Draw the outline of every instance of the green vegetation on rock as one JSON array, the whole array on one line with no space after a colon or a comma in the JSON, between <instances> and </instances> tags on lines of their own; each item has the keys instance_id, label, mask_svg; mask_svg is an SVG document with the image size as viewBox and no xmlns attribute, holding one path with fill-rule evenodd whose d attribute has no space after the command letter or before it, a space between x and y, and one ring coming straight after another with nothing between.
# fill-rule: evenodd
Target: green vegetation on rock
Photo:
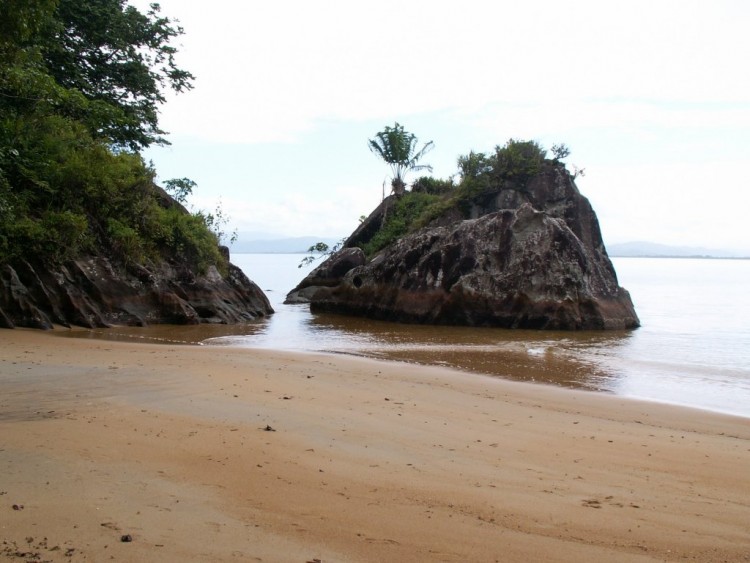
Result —
<instances>
[{"instance_id":1,"label":"green vegetation on rock","mask_svg":"<svg viewBox=\"0 0 750 563\"><path fill-rule=\"evenodd\" d=\"M535 141L522 141L511 139L503 146L497 146L494 153L490 154L470 152L469 155L459 157L458 164L461 176L461 182L458 190L461 197L468 197L486 191L508 188L523 191L530 179L541 171L546 158L546 150Z\"/></svg>"},{"instance_id":2,"label":"green vegetation on rock","mask_svg":"<svg viewBox=\"0 0 750 563\"><path fill-rule=\"evenodd\" d=\"M2 0L3 17L0 23L0 264L23 259L53 264L87 253L104 254L123 263L142 263L167 257L185 258L201 272L211 265L227 267L218 247L218 236L210 230L212 214L191 214L153 183L155 174L137 151L150 145L166 143L157 121L157 107L165 101L164 88L180 92L191 88L192 74L177 67L171 41L183 33L173 20L160 16L157 3L145 15L122 0ZM188 179L180 179L176 188L193 188Z\"/></svg>"},{"instance_id":3,"label":"green vegetation on rock","mask_svg":"<svg viewBox=\"0 0 750 563\"><path fill-rule=\"evenodd\" d=\"M368 257L397 240L404 235L411 231L413 227L419 223L421 218L427 215L429 209L440 201L440 196L412 191L407 193L397 201L389 213L380 229L370 241L363 245L363 250Z\"/></svg>"},{"instance_id":4,"label":"green vegetation on rock","mask_svg":"<svg viewBox=\"0 0 750 563\"><path fill-rule=\"evenodd\" d=\"M388 210L378 231L367 242L359 243L367 256L372 256L405 235L427 226L447 215L457 218L467 218L472 201L484 194L506 189L525 191L530 180L549 165L558 165L560 159L570 155L566 145L553 145L554 159L547 159L545 149L535 141L523 141L511 139L505 145L496 147L494 152L489 154L473 152L458 158L460 181L456 184L452 178L446 180L423 176L413 183L412 190L403 194Z\"/></svg>"}]
</instances>

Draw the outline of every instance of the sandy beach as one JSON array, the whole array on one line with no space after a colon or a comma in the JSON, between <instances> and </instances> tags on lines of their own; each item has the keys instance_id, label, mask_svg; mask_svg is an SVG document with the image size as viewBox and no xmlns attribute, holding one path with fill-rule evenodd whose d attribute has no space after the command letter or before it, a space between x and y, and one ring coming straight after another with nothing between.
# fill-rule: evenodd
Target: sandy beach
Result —
<instances>
[{"instance_id":1,"label":"sandy beach","mask_svg":"<svg viewBox=\"0 0 750 563\"><path fill-rule=\"evenodd\" d=\"M274 562L401 561L636 561L750 561L750 419L592 393L508 381L439 368L342 356L222 348L100 341L25 330L0 331L0 544L2 559L37 561L270 561Z\"/></svg>"}]
</instances>

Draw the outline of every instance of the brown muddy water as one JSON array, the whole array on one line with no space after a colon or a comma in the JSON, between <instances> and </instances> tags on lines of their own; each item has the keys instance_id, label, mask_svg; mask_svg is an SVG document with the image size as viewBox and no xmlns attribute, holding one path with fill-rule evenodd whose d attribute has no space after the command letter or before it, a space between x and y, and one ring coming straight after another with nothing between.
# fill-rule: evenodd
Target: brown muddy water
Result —
<instances>
[{"instance_id":1,"label":"brown muddy water","mask_svg":"<svg viewBox=\"0 0 750 563\"><path fill-rule=\"evenodd\" d=\"M599 332L553 332L483 328L407 325L325 314L311 314L306 305L283 305L283 297L307 272L297 268L301 255L237 254L232 260L266 291L276 311L270 318L241 326L163 326L60 332L75 337L134 340L170 344L197 344L219 348L225 346L349 354L409 363L447 366L491 376L591 390L750 416L750 293L750 260L645 259L625 258L613 259L621 284L630 291L643 326L635 331Z\"/></svg>"},{"instance_id":2,"label":"brown muddy water","mask_svg":"<svg viewBox=\"0 0 750 563\"><path fill-rule=\"evenodd\" d=\"M407 325L325 314L311 315L305 305L276 305L277 313L269 319L239 326L214 325L182 326L125 327L97 330L76 330L65 333L72 337L174 344L279 349L295 351L350 354L373 358L430 365L439 365L524 381L532 381L595 390L609 390L602 382L607 379L606 370L579 357L579 350L615 346L619 341L629 339L630 333L582 333L522 331L509 331L500 329Z\"/></svg>"}]
</instances>

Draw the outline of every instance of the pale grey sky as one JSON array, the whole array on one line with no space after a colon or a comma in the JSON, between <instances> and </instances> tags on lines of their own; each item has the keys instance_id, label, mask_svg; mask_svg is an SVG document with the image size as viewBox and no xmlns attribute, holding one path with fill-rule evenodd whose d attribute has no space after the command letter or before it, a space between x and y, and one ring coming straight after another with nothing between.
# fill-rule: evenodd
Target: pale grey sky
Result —
<instances>
[{"instance_id":1,"label":"pale grey sky","mask_svg":"<svg viewBox=\"0 0 750 563\"><path fill-rule=\"evenodd\" d=\"M573 151L567 161L587 170L577 185L595 206L607 244L635 240L749 250L750 242L746 221L750 200L746 169L750 159L750 33L750 3L743 0L553 1L518 2L334 1L249 2L242 0L161 0L162 14L179 19L184 29L178 62L197 76L194 91L171 99L162 110L162 123L173 145L147 151L162 179L187 176L199 183L192 200L196 206L211 210L219 199L238 230L287 235L345 236L379 201L388 168L367 150L367 139L396 120L424 141L434 140L436 147L426 158L440 178L456 173L456 158L471 151L489 151L509 138L535 139L547 147L563 141ZM130 2L143 9L147 2Z\"/></svg>"}]
</instances>

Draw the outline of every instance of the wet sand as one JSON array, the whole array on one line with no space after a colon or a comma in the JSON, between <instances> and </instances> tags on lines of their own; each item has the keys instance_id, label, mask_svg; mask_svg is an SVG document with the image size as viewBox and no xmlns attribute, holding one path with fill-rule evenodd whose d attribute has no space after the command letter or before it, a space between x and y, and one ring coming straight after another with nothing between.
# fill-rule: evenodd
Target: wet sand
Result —
<instances>
[{"instance_id":1,"label":"wet sand","mask_svg":"<svg viewBox=\"0 0 750 563\"><path fill-rule=\"evenodd\" d=\"M507 381L440 368L343 356L213 347L159 345L61 338L49 333L2 330L0 342L0 555L9 559L55 561L675 561L750 561L750 419L567 389Z\"/></svg>"}]
</instances>

